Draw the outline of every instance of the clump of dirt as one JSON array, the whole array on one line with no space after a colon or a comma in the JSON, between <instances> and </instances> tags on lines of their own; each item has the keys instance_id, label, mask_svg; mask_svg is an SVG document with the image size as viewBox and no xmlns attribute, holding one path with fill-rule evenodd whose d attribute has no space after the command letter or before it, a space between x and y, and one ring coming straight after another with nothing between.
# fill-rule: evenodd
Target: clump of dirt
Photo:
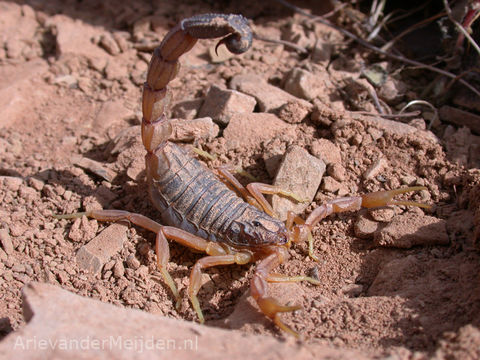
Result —
<instances>
[{"instance_id":1,"label":"clump of dirt","mask_svg":"<svg viewBox=\"0 0 480 360\"><path fill-rule=\"evenodd\" d=\"M391 354L402 358L474 356L479 347L480 198L479 139L469 128L435 123L432 133L426 129L426 120L418 115L401 123L373 116L372 85L360 76L368 58L363 49L349 45L339 31L311 22L276 3L232 2L224 12L242 13L251 19L255 33L272 40L285 40L309 51L310 57L283 43L255 41L249 53L214 61L208 54L216 42L201 41L183 58L179 75L170 83L174 96L174 116L196 118L211 85L235 90L256 100L255 112L274 117L269 128L237 116L223 116L218 136L193 142L215 157L203 162L212 169L226 164L244 168L256 181L271 183L285 152L295 144L326 163L326 174L303 218L321 204L333 198L407 186L423 186L428 189L408 196L410 200L435 205L432 209L394 207L380 211L338 214L322 221L313 231L316 262L309 258L307 244L295 244L290 251L291 257L278 271L292 276L307 274L320 280L320 285L296 284L271 289L283 301L302 305L303 310L283 315L285 322L305 335L306 341L365 351L372 356ZM172 242L168 269L184 299L179 311L157 268L154 248L155 234L130 226L125 232L127 239L96 273L79 264L77 252L110 225L82 217L75 220L57 219L52 214L67 214L98 208L122 209L157 219L158 213L149 201L144 176L144 153L137 128L141 121L141 90L150 57L162 36L181 19L199 13L221 11L218 5L200 1L181 4L117 1L96 1L0 2L0 45L0 288L0 336L24 326L20 290L31 281L47 282L87 297L164 316L197 321L186 294L191 267L202 256ZM249 281L255 265L216 267L206 270L199 299L208 325L284 337L268 320L244 317L238 309L255 312L254 305L247 306ZM442 245L424 236L412 246L374 246L373 234L396 216L412 216L426 222L427 215L443 222L432 234L449 242ZM419 99L422 85L403 78L383 59L378 59L388 78L377 94L396 112L409 100ZM260 76L263 85L283 91L274 96L267 90L260 94L248 88L248 76L240 79L240 75ZM375 229L358 231L360 218L367 218ZM271 104L285 96L279 107ZM248 184L249 178L238 176L240 181Z\"/></svg>"}]
</instances>

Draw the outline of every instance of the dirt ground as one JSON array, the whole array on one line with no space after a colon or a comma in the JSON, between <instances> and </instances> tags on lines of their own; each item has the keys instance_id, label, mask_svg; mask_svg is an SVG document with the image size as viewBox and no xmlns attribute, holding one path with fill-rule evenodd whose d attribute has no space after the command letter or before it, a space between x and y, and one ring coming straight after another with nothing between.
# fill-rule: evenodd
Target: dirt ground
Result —
<instances>
[{"instance_id":1,"label":"dirt ground","mask_svg":"<svg viewBox=\"0 0 480 360\"><path fill-rule=\"evenodd\" d=\"M400 120L414 132L395 131L393 123L374 124L357 111L376 112L369 90L373 87L359 74L375 62L387 72L387 80L377 91L382 102L396 113L410 100L422 99L424 89L439 77L417 69L400 70L403 65L382 59L326 27L313 24L275 2L231 1L222 5L209 1L190 1L180 4L168 1L0 1L0 312L2 336L26 325L22 315L21 289L31 281L48 282L84 296L169 317L197 321L186 294L190 269L201 256L172 243L169 269L183 297L182 308L176 312L173 298L156 267L153 234L133 226L127 229L128 240L95 275L77 264L77 251L110 225L85 218L75 220L55 219L51 214L67 214L95 208L123 209L155 218L159 215L148 199L144 177L144 153L139 134L128 130L141 123L141 90L151 52L162 36L182 18L205 12L238 12L251 19L254 31L265 38L286 39L308 49L315 48L315 39L323 39L331 56L314 59L282 44L255 40L250 52L215 63L209 55L216 42L201 40L191 52L182 57L182 70L171 84L175 104L192 99L196 111L213 83L228 89L231 78L240 74L257 74L270 84L283 89L290 70L300 68L315 75L321 90L304 96L313 107L306 118L298 121L295 109L286 108L277 115L293 129L249 146L230 146L223 135L224 124L218 137L194 143L217 158L203 161L211 168L224 164L241 166L261 182L272 183L276 170L270 158L283 154L289 146L298 145L316 157L328 148L327 174L304 216L328 199L405 186L424 185L428 190L408 195L409 199L435 205L432 209L397 207L369 213L336 215L322 221L314 230L314 248L320 261L309 260L306 244L293 245L290 259L279 271L291 275L306 274L320 279L321 285L300 284L286 285L281 300L302 305L303 310L282 316L288 324L304 335L304 341L360 350L371 356L411 359L432 358L480 358L480 150L480 137L469 129L435 120L431 129L437 139L425 130L431 120L432 112ZM256 312L245 304L254 264L208 269L199 298L208 326L218 326L281 338L285 335L267 320L238 321L240 310ZM384 226L398 217L409 220L388 240L362 234L362 219ZM297 4L316 13L326 12L312 1ZM174 118L191 113L179 106L173 109ZM411 231L417 234L414 240L400 238ZM464 94L466 90L458 86L457 93Z\"/></svg>"}]
</instances>

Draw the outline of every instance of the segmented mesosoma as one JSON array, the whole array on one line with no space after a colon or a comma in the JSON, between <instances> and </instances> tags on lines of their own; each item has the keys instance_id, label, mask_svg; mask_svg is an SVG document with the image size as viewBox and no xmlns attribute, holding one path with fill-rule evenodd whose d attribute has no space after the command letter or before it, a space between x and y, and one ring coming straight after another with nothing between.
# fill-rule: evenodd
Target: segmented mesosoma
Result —
<instances>
[{"instance_id":1,"label":"segmented mesosoma","mask_svg":"<svg viewBox=\"0 0 480 360\"><path fill-rule=\"evenodd\" d=\"M316 208L305 221L289 212L286 224L275 218L274 212L262 194L276 194L296 198L293 194L271 185L252 183L243 188L225 168L217 170L222 181L186 151L168 140L172 130L165 113L171 101L171 94L167 84L177 75L179 68L179 57L190 50L199 39L223 37L217 45L225 44L228 50L235 54L240 54L251 48L252 34L246 19L242 15L204 14L185 19L167 33L160 45L154 50L143 89L142 108L143 112L142 131L142 141L147 151L146 160L146 170L150 199L161 214L162 225L140 214L117 210L97 210L58 217L72 218L83 214L101 221L116 221L125 220L156 233L156 252L158 268L177 301L177 309L180 303L180 295L170 275L166 269L169 258L168 239L208 254L196 262L191 272L188 295L200 321L205 321L196 295L201 287L201 270L218 265L241 264L259 261L251 281L251 294L262 312L284 331L297 336L296 332L281 321L279 313L297 310L300 306L283 306L268 295L268 282L308 281L315 284L317 280L304 276L289 277L271 271L289 258L288 249L292 242L308 241L311 257L313 249L312 228L323 218L333 213L394 204L428 207L424 204L407 201L392 201L394 195L426 188L414 187L372 193L361 196L334 199Z\"/></svg>"}]
</instances>

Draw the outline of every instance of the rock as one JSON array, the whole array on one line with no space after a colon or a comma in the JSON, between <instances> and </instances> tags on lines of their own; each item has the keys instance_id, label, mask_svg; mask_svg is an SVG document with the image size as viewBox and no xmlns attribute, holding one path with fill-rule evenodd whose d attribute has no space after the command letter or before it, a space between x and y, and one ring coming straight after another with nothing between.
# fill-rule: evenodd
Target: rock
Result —
<instances>
[{"instance_id":1,"label":"rock","mask_svg":"<svg viewBox=\"0 0 480 360\"><path fill-rule=\"evenodd\" d=\"M363 289L363 285L359 284L357 284L351 283L353 284L348 284L343 287L342 287L341 291L346 295L350 297L357 297L362 293Z\"/></svg>"},{"instance_id":2,"label":"rock","mask_svg":"<svg viewBox=\"0 0 480 360\"><path fill-rule=\"evenodd\" d=\"M390 206L391 207L387 207L375 208L369 209L369 213L373 220L377 221L378 222L389 222L394 218L395 214L395 210L394 208Z\"/></svg>"},{"instance_id":3,"label":"rock","mask_svg":"<svg viewBox=\"0 0 480 360\"><path fill-rule=\"evenodd\" d=\"M103 164L88 158L83 157L79 156L74 156L72 159L73 164L86 170L100 177L111 183L116 176L116 172L111 169L104 166Z\"/></svg>"},{"instance_id":4,"label":"rock","mask_svg":"<svg viewBox=\"0 0 480 360\"><path fill-rule=\"evenodd\" d=\"M126 262L127 266L132 269L137 270L140 266L141 264L139 260L132 254L131 254L127 257Z\"/></svg>"},{"instance_id":5,"label":"rock","mask_svg":"<svg viewBox=\"0 0 480 360\"><path fill-rule=\"evenodd\" d=\"M237 303L233 312L225 319L221 321L227 328L234 329L239 329L245 331L249 330L251 331L261 326L268 327L270 320L261 313L256 302L250 294L250 291L246 291L242 296ZM281 284L273 283L269 283L269 296L274 297L281 304L287 304L295 305L300 304L304 301L306 294L301 285L297 283L287 283Z\"/></svg>"},{"instance_id":6,"label":"rock","mask_svg":"<svg viewBox=\"0 0 480 360\"><path fill-rule=\"evenodd\" d=\"M58 85L70 88L76 88L78 85L78 81L76 77L72 75L63 75L56 77L53 81L53 83Z\"/></svg>"},{"instance_id":7,"label":"rock","mask_svg":"<svg viewBox=\"0 0 480 360\"><path fill-rule=\"evenodd\" d=\"M307 106L303 103L296 101L289 101L278 109L276 112L279 118L288 123L292 123L292 124L301 122L310 114L311 110L311 106Z\"/></svg>"},{"instance_id":8,"label":"rock","mask_svg":"<svg viewBox=\"0 0 480 360\"><path fill-rule=\"evenodd\" d=\"M119 252L122 248L124 243L127 239L127 234L126 234L128 227L123 224L115 223L110 225L97 236L88 243L80 248L76 256L77 262L80 268L87 270L93 273L99 273L104 265L111 257Z\"/></svg>"},{"instance_id":9,"label":"rock","mask_svg":"<svg viewBox=\"0 0 480 360\"><path fill-rule=\"evenodd\" d=\"M407 90L407 86L400 80L389 77L387 77L386 81L382 85L378 87L378 91L377 95L386 102L391 105L394 105L400 102L403 98Z\"/></svg>"},{"instance_id":10,"label":"rock","mask_svg":"<svg viewBox=\"0 0 480 360\"><path fill-rule=\"evenodd\" d=\"M323 179L322 186L322 190L332 193L336 193L341 189L342 185L342 184L331 177L329 176L325 176Z\"/></svg>"},{"instance_id":11,"label":"rock","mask_svg":"<svg viewBox=\"0 0 480 360\"><path fill-rule=\"evenodd\" d=\"M174 141L190 142L196 139L213 139L218 135L219 131L219 127L214 123L210 117L199 118L190 120L174 119L171 120L170 123L172 127L172 134L169 138L169 140Z\"/></svg>"},{"instance_id":12,"label":"rock","mask_svg":"<svg viewBox=\"0 0 480 360\"><path fill-rule=\"evenodd\" d=\"M13 124L18 120L23 119L25 115L25 109L30 107L32 103L47 101L47 96L38 91L31 92L33 86L32 81L35 79L41 78L43 74L48 71L48 63L42 59L37 59L16 65L3 64L0 67L0 77L2 80L0 84L0 127L5 127ZM30 92L27 98L25 94Z\"/></svg>"},{"instance_id":13,"label":"rock","mask_svg":"<svg viewBox=\"0 0 480 360\"><path fill-rule=\"evenodd\" d=\"M378 159L370 165L363 175L363 178L366 180L375 178L378 174L379 174L387 167L388 163L386 159L382 157Z\"/></svg>"},{"instance_id":14,"label":"rock","mask_svg":"<svg viewBox=\"0 0 480 360\"><path fill-rule=\"evenodd\" d=\"M478 135L480 135L480 116L470 112L453 107L445 105L440 108L439 112L439 116L441 120L455 124L459 126L465 126L469 128Z\"/></svg>"},{"instance_id":15,"label":"rock","mask_svg":"<svg viewBox=\"0 0 480 360\"><path fill-rule=\"evenodd\" d=\"M95 220L90 220L85 216L80 217L82 218L77 218L73 223L70 229L68 236L69 239L76 242L82 242L86 239L94 237L97 232L98 228L98 222Z\"/></svg>"},{"instance_id":16,"label":"rock","mask_svg":"<svg viewBox=\"0 0 480 360\"><path fill-rule=\"evenodd\" d=\"M297 97L307 100L312 100L324 92L326 87L331 87L331 85L323 84L330 81L327 73L322 73L314 74L300 68L293 68L286 76L284 90Z\"/></svg>"},{"instance_id":17,"label":"rock","mask_svg":"<svg viewBox=\"0 0 480 360\"><path fill-rule=\"evenodd\" d=\"M405 214L397 216L382 229L374 234L374 245L381 246L403 248L409 248L420 245L449 245L449 240L446 228L446 220L424 215L422 216L415 212L409 212Z\"/></svg>"},{"instance_id":18,"label":"rock","mask_svg":"<svg viewBox=\"0 0 480 360\"><path fill-rule=\"evenodd\" d=\"M13 253L14 249L12 241L9 233L7 229L0 229L0 242L6 254L9 255Z\"/></svg>"},{"instance_id":19,"label":"rock","mask_svg":"<svg viewBox=\"0 0 480 360\"><path fill-rule=\"evenodd\" d=\"M113 124L118 122L124 120L134 117L134 112L124 106L124 101L120 100L114 100L110 101L107 101L103 103L93 123L93 127L99 129L99 131L106 129Z\"/></svg>"},{"instance_id":20,"label":"rock","mask_svg":"<svg viewBox=\"0 0 480 360\"><path fill-rule=\"evenodd\" d=\"M285 30L283 36L285 40L296 44L304 48L310 48L314 45L316 36L312 31L307 35L304 27L302 24L294 23L290 23Z\"/></svg>"},{"instance_id":21,"label":"rock","mask_svg":"<svg viewBox=\"0 0 480 360\"><path fill-rule=\"evenodd\" d=\"M334 143L329 140L325 139L319 139L314 141L311 145L311 151L314 156L322 160L327 164L341 164L342 161L340 149Z\"/></svg>"},{"instance_id":22,"label":"rock","mask_svg":"<svg viewBox=\"0 0 480 360\"><path fill-rule=\"evenodd\" d=\"M328 164L327 171L328 175L332 177L336 180L340 182L344 181L346 178L346 171L344 167L339 163Z\"/></svg>"},{"instance_id":23,"label":"rock","mask_svg":"<svg viewBox=\"0 0 480 360\"><path fill-rule=\"evenodd\" d=\"M13 192L17 192L20 188L23 182L23 179L19 177L9 176L0 176L0 183L8 190Z\"/></svg>"},{"instance_id":24,"label":"rock","mask_svg":"<svg viewBox=\"0 0 480 360\"><path fill-rule=\"evenodd\" d=\"M58 57L77 56L81 56L88 59L93 58L102 58L109 55L105 51L94 44L91 39L98 35L98 30L93 26L85 23L80 20L72 20L69 16L63 15L55 15L49 18L45 25L53 29L53 32L56 37L56 48Z\"/></svg>"},{"instance_id":25,"label":"rock","mask_svg":"<svg viewBox=\"0 0 480 360\"><path fill-rule=\"evenodd\" d=\"M358 216L354 225L354 231L356 236L363 239L372 239L374 234L378 229L379 225L379 223L368 218L364 213L360 213Z\"/></svg>"},{"instance_id":26,"label":"rock","mask_svg":"<svg viewBox=\"0 0 480 360\"><path fill-rule=\"evenodd\" d=\"M132 147L137 144L141 143L141 125L137 125L122 130L111 142L109 145L108 152L113 155L116 155Z\"/></svg>"},{"instance_id":27,"label":"rock","mask_svg":"<svg viewBox=\"0 0 480 360\"><path fill-rule=\"evenodd\" d=\"M101 35L99 43L99 45L103 48L111 55L118 55L121 51L117 43L113 37L110 33L106 33L102 35Z\"/></svg>"},{"instance_id":28,"label":"rock","mask_svg":"<svg viewBox=\"0 0 480 360\"><path fill-rule=\"evenodd\" d=\"M312 122L318 125L325 127L329 127L335 121L340 118L344 118L345 114L345 111L337 110L326 104L318 99L315 99L311 117Z\"/></svg>"},{"instance_id":29,"label":"rock","mask_svg":"<svg viewBox=\"0 0 480 360\"><path fill-rule=\"evenodd\" d=\"M460 89L453 94L453 103L458 106L465 109L473 110L477 112L480 112L480 104L478 103L478 99L476 94L465 88L466 89Z\"/></svg>"},{"instance_id":30,"label":"rock","mask_svg":"<svg viewBox=\"0 0 480 360\"><path fill-rule=\"evenodd\" d=\"M327 42L321 39L317 39L312 50L312 56L311 54L312 61L317 63L330 61L331 56L334 49L334 47L332 43L331 42Z\"/></svg>"},{"instance_id":31,"label":"rock","mask_svg":"<svg viewBox=\"0 0 480 360\"><path fill-rule=\"evenodd\" d=\"M122 261L116 261L114 266L113 269L113 274L116 279L123 277L125 272L125 269Z\"/></svg>"},{"instance_id":32,"label":"rock","mask_svg":"<svg viewBox=\"0 0 480 360\"><path fill-rule=\"evenodd\" d=\"M108 62L105 68L105 74L107 79L110 80L119 80L128 76L129 76L126 65L125 61L119 58L111 58Z\"/></svg>"},{"instance_id":33,"label":"rock","mask_svg":"<svg viewBox=\"0 0 480 360\"><path fill-rule=\"evenodd\" d=\"M368 296L391 296L412 293L416 292L418 297L418 285L412 287L412 284L417 284L418 279L423 282L428 279L428 274L426 274L425 264L414 255L409 255L402 258L391 260L382 266L368 290Z\"/></svg>"},{"instance_id":34,"label":"rock","mask_svg":"<svg viewBox=\"0 0 480 360\"><path fill-rule=\"evenodd\" d=\"M267 141L280 134L286 133L290 136L295 137L295 128L291 125L285 123L273 114L265 113L250 113L246 114L238 113L232 116L228 125L224 131L223 136L226 141L226 145L228 149L241 148L253 148L259 146L263 141Z\"/></svg>"},{"instance_id":35,"label":"rock","mask_svg":"<svg viewBox=\"0 0 480 360\"><path fill-rule=\"evenodd\" d=\"M480 167L480 136L476 136L471 133L470 129L466 127L463 127L455 131L454 129L450 132L444 135L447 157L450 161L469 168L476 168Z\"/></svg>"},{"instance_id":36,"label":"rock","mask_svg":"<svg viewBox=\"0 0 480 360\"><path fill-rule=\"evenodd\" d=\"M260 76L251 74L244 74L233 77L230 83L230 88L237 90L254 97L257 101L261 112L274 112L289 102L293 101L302 104L305 108L312 109L313 105L306 101L298 98L279 88L269 84Z\"/></svg>"},{"instance_id":37,"label":"rock","mask_svg":"<svg viewBox=\"0 0 480 360\"><path fill-rule=\"evenodd\" d=\"M269 175L273 178L276 176L278 168L282 160L286 150L286 145L287 144L283 143L278 146L270 147L267 145L263 152L262 157L264 161L266 169Z\"/></svg>"},{"instance_id":38,"label":"rock","mask_svg":"<svg viewBox=\"0 0 480 360\"><path fill-rule=\"evenodd\" d=\"M234 90L223 89L217 86L212 85L209 90L202 106L200 110L199 117L203 117L207 116L212 118L214 121L223 125L227 125L232 115L236 113L252 113L256 104L256 100L253 97Z\"/></svg>"},{"instance_id":39,"label":"rock","mask_svg":"<svg viewBox=\"0 0 480 360\"><path fill-rule=\"evenodd\" d=\"M416 128L412 126L399 122L391 120L384 119L380 117L369 116L355 113L351 113L351 119L360 121L367 126L371 126L377 129L381 130L390 135L405 136L411 135L418 139L424 140L433 143L438 143L439 141L437 137L433 133L429 131L423 131ZM334 123L333 127L337 128L345 126L349 124L349 120L346 121Z\"/></svg>"},{"instance_id":40,"label":"rock","mask_svg":"<svg viewBox=\"0 0 480 360\"><path fill-rule=\"evenodd\" d=\"M174 118L176 118L188 120L196 118L199 111L205 99L197 98L198 99L187 100L181 101L175 104L172 108L172 114Z\"/></svg>"},{"instance_id":41,"label":"rock","mask_svg":"<svg viewBox=\"0 0 480 360\"><path fill-rule=\"evenodd\" d=\"M369 357L359 352L350 350L340 350L323 345L292 341L279 340L270 336L247 334L243 332L210 327L190 322L158 316L135 309L126 309L74 294L53 285L33 282L23 288L23 314L27 324L20 329L7 335L0 343L0 358L16 358L21 350L23 358L34 359L52 359L69 358L98 359L99 357L113 359L158 359L159 354L165 354L177 360L191 359L194 352L196 359L228 358L234 360L249 358L287 359L291 360L310 359L314 353L317 360L336 359L342 360L354 359L364 360ZM248 307L247 312L259 313Z\"/></svg>"},{"instance_id":42,"label":"rock","mask_svg":"<svg viewBox=\"0 0 480 360\"><path fill-rule=\"evenodd\" d=\"M272 200L272 205L274 210L282 221L286 219L288 211L292 211L297 214L302 213L313 199L317 191L326 167L323 161L312 156L304 149L298 146L292 146L287 151L279 168L273 184L284 190L290 191L305 201L301 203L282 196L273 195Z\"/></svg>"}]
</instances>

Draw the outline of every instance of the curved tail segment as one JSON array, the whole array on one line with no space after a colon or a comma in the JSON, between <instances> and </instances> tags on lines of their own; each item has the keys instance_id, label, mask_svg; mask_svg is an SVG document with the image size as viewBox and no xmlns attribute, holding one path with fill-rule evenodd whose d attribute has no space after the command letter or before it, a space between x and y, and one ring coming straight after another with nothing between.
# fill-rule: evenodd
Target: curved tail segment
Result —
<instances>
[{"instance_id":1,"label":"curved tail segment","mask_svg":"<svg viewBox=\"0 0 480 360\"><path fill-rule=\"evenodd\" d=\"M217 45L225 44L231 53L240 54L250 49L252 41L252 34L246 18L240 15L212 14L203 14L184 19L167 34L159 46L155 49L150 62L143 90L142 107L143 114L142 129L142 140L147 152L152 153L167 141L172 131L165 113L171 101L171 95L168 89L168 83L176 77L180 67L178 60L180 56L192 49L198 39L202 39L223 37Z\"/></svg>"}]
</instances>

